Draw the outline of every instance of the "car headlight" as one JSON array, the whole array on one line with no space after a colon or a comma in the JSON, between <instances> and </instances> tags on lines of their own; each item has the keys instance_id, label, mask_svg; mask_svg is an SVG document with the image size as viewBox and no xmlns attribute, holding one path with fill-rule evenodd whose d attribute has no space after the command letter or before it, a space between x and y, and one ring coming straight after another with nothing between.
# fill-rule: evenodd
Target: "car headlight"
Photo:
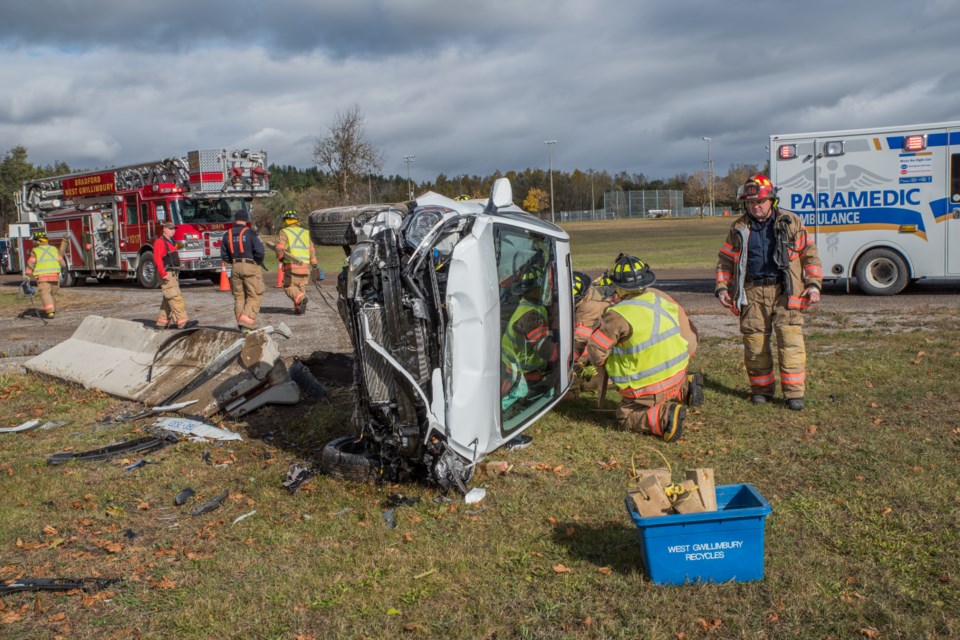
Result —
<instances>
[{"instance_id":1,"label":"car headlight","mask_svg":"<svg viewBox=\"0 0 960 640\"><path fill-rule=\"evenodd\" d=\"M406 220L404 226L401 230L404 236L404 242L410 249L415 249L428 234L433 227L442 219L444 210L437 208L420 208L414 212L412 216Z\"/></svg>"},{"instance_id":2,"label":"car headlight","mask_svg":"<svg viewBox=\"0 0 960 640\"><path fill-rule=\"evenodd\" d=\"M348 268L351 276L363 270L374 257L374 247L368 243L359 243L352 251L348 259Z\"/></svg>"}]
</instances>

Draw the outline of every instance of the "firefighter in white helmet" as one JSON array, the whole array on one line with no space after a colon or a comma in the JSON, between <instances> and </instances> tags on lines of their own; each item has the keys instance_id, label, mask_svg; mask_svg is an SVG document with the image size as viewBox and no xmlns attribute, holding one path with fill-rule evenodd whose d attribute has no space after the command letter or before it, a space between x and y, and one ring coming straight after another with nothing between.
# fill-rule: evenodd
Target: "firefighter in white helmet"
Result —
<instances>
[{"instance_id":1,"label":"firefighter in white helmet","mask_svg":"<svg viewBox=\"0 0 960 640\"><path fill-rule=\"evenodd\" d=\"M55 297L59 290L60 272L68 266L63 257L55 246L49 244L46 232L41 230L33 234L34 245L26 264L23 279L28 282L32 279L37 279L37 288L43 305L42 312L46 318L51 319L55 317Z\"/></svg>"},{"instance_id":2,"label":"firefighter in white helmet","mask_svg":"<svg viewBox=\"0 0 960 640\"><path fill-rule=\"evenodd\" d=\"M743 337L745 364L751 387L753 404L765 404L772 400L776 387L771 341L772 333L776 334L781 387L789 409L799 411L804 409L806 358L802 329L804 313L821 299L822 269L817 248L799 216L779 209L776 191L768 177L758 174L748 179L738 190L738 199L744 203L745 214L733 222L720 252L716 273L715 292L721 304L739 316L740 330Z\"/></svg>"},{"instance_id":3,"label":"firefighter in white helmet","mask_svg":"<svg viewBox=\"0 0 960 640\"><path fill-rule=\"evenodd\" d=\"M680 306L663 292L650 288L656 279L649 266L638 258L621 253L608 273L615 287L619 301L605 312L600 326L592 333L588 348L589 361L595 366L605 366L609 379L617 386L622 398L616 414L621 425L635 431L656 435L668 442L680 439L686 414L685 402L695 407L703 403L703 380L700 374L688 374L689 359L696 348L696 329Z\"/></svg>"}]
</instances>

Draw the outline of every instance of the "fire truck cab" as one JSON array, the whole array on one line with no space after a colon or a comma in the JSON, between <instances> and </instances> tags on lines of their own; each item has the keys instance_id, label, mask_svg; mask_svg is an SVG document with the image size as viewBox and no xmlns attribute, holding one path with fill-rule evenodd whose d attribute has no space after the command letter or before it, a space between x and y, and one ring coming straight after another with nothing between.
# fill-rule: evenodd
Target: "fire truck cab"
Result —
<instances>
[{"instance_id":1,"label":"fire truck cab","mask_svg":"<svg viewBox=\"0 0 960 640\"><path fill-rule=\"evenodd\" d=\"M181 277L218 279L220 268L220 238L240 210L248 211L252 198L270 195L266 151L201 150L189 152L185 158L173 158L98 171L76 173L24 182L17 198L20 221L45 230L52 244L59 244L68 265L62 276L62 286L82 284L91 276L101 281L135 279L147 289L159 286L151 245L161 234L162 223L172 220L177 226L174 236L182 262Z\"/></svg>"}]
</instances>

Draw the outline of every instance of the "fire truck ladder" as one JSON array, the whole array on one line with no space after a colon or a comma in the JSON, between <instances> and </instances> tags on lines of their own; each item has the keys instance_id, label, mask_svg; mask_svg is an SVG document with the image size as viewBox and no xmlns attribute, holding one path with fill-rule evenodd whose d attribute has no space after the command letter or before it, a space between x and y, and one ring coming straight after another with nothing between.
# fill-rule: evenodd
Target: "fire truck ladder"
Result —
<instances>
[{"instance_id":1,"label":"fire truck ladder","mask_svg":"<svg viewBox=\"0 0 960 640\"><path fill-rule=\"evenodd\" d=\"M63 206L70 200L63 197L63 180L110 172L115 174L116 190L126 190L140 188L152 184L165 182L174 183L185 189L189 189L189 173L185 162L178 158L168 158L160 160L109 168L102 171L86 171L32 180L23 183L22 190L17 196L18 207L21 211L21 220L26 219L24 214L33 213L42 217L43 213Z\"/></svg>"}]
</instances>

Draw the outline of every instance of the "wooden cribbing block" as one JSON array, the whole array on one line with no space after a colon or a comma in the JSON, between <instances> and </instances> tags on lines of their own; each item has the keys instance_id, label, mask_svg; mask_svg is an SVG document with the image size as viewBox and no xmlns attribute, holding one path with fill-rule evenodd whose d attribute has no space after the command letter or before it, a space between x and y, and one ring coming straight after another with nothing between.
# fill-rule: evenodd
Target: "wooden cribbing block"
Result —
<instances>
[{"instance_id":1,"label":"wooden cribbing block","mask_svg":"<svg viewBox=\"0 0 960 640\"><path fill-rule=\"evenodd\" d=\"M689 479L682 482L681 486L686 493L679 500L675 502L673 506L677 513L682 514L700 513L706 511L702 503L694 481Z\"/></svg>"},{"instance_id":2,"label":"wooden cribbing block","mask_svg":"<svg viewBox=\"0 0 960 640\"><path fill-rule=\"evenodd\" d=\"M717 511L715 475L713 468L699 468L685 470L685 477L696 484L701 502L704 506L704 510L710 512Z\"/></svg>"},{"instance_id":3,"label":"wooden cribbing block","mask_svg":"<svg viewBox=\"0 0 960 640\"><path fill-rule=\"evenodd\" d=\"M668 487L671 483L670 471L664 467L662 468L642 469L637 472L637 484L641 483L645 478L651 476L656 477L661 487Z\"/></svg>"},{"instance_id":4,"label":"wooden cribbing block","mask_svg":"<svg viewBox=\"0 0 960 640\"><path fill-rule=\"evenodd\" d=\"M671 502L665 493L656 476L651 475L644 478L640 483L640 490L629 494L635 505L639 514L643 517L648 517L661 516L671 512L672 508Z\"/></svg>"}]
</instances>

